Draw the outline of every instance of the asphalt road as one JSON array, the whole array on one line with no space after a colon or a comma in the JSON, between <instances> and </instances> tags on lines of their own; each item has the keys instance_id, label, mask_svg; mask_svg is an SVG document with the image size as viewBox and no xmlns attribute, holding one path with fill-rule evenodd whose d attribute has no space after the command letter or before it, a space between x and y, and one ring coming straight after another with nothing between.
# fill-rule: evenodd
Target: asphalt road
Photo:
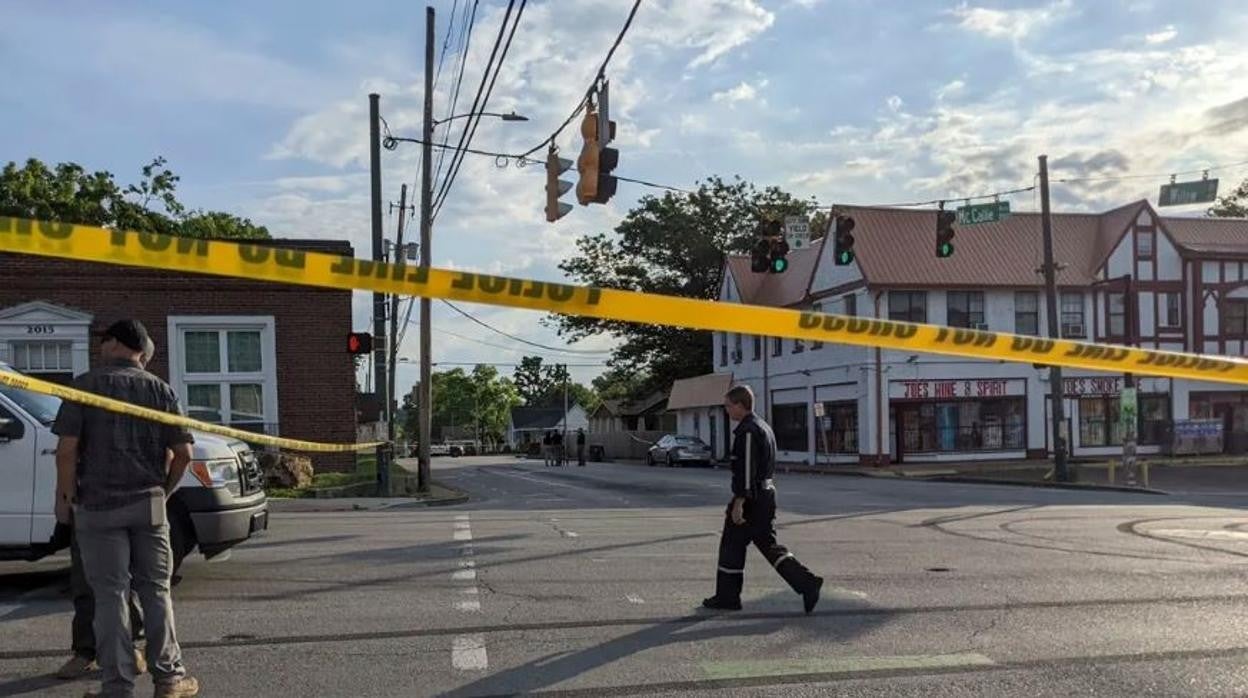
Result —
<instances>
[{"instance_id":1,"label":"asphalt road","mask_svg":"<svg viewBox=\"0 0 1248 698\"><path fill-rule=\"evenodd\" d=\"M799 600L755 551L747 562L744 612L713 615L696 608L713 584L717 538L728 485L724 470L650 468L628 465L546 468L539 462L480 458L437 462L436 477L473 495L470 504L360 512L276 514L268 535L237 548L227 561L189 561L174 596L187 663L209 696L481 696L536 692L558 695L970 696L1227 696L1248 694L1248 598L1243 565L1248 559L1248 497L1175 497L787 474L778 476L781 539L828 581L815 615L803 616ZM70 619L64 557L39 563L0 563L0 695L80 695L87 682L61 683L49 676L66 656Z\"/></svg>"}]
</instances>

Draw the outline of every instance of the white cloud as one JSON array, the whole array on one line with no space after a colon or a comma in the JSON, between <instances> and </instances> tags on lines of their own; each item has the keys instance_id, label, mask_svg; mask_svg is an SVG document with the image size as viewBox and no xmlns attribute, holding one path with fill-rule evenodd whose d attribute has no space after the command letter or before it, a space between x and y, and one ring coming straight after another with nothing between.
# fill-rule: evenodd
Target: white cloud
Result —
<instances>
[{"instance_id":1,"label":"white cloud","mask_svg":"<svg viewBox=\"0 0 1248 698\"><path fill-rule=\"evenodd\" d=\"M964 81L960 79L955 79L937 89L933 95L938 101L947 99L956 95L961 94L965 91L966 85Z\"/></svg>"},{"instance_id":2,"label":"white cloud","mask_svg":"<svg viewBox=\"0 0 1248 698\"><path fill-rule=\"evenodd\" d=\"M1166 43L1174 39L1178 34L1177 30L1173 25L1169 25L1157 32L1146 34L1145 39L1146 43L1150 45L1157 45Z\"/></svg>"},{"instance_id":3,"label":"white cloud","mask_svg":"<svg viewBox=\"0 0 1248 698\"><path fill-rule=\"evenodd\" d=\"M712 101L717 102L726 102L730 104L734 104L738 102L750 102L758 99L758 90L764 88L768 85L768 80L764 79L755 86L744 80L734 87L722 91L716 92L712 95Z\"/></svg>"},{"instance_id":4,"label":"white cloud","mask_svg":"<svg viewBox=\"0 0 1248 698\"><path fill-rule=\"evenodd\" d=\"M891 95L886 99L886 103L890 111L895 113L899 112L904 105L904 102L900 96L896 95Z\"/></svg>"},{"instance_id":5,"label":"white cloud","mask_svg":"<svg viewBox=\"0 0 1248 698\"><path fill-rule=\"evenodd\" d=\"M946 12L957 20L957 26L967 31L983 35L990 38L1020 40L1026 37L1039 28L1052 23L1071 14L1073 10L1073 0L1056 0L1042 7L1007 10L1002 10L975 6L971 6L964 0L960 5Z\"/></svg>"}]
</instances>

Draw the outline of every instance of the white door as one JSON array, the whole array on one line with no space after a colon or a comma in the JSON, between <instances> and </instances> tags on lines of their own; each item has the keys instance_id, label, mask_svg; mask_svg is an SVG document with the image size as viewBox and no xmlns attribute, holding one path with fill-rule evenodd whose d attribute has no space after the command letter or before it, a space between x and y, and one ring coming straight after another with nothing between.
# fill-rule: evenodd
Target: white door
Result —
<instances>
[{"instance_id":1,"label":"white door","mask_svg":"<svg viewBox=\"0 0 1248 698\"><path fill-rule=\"evenodd\" d=\"M0 395L0 545L23 546L31 542L32 503L36 465L38 435L35 426Z\"/></svg>"}]
</instances>

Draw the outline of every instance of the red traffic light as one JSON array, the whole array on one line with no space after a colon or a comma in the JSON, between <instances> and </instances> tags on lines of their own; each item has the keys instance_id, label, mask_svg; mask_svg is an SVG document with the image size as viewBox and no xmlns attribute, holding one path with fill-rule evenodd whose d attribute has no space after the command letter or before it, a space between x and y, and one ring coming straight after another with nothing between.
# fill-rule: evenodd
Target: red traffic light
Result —
<instances>
[{"instance_id":1,"label":"red traffic light","mask_svg":"<svg viewBox=\"0 0 1248 698\"><path fill-rule=\"evenodd\" d=\"M348 335L347 346L349 354L354 355L358 355L367 354L373 351L373 340L371 334L367 333L359 333L353 332Z\"/></svg>"}]
</instances>

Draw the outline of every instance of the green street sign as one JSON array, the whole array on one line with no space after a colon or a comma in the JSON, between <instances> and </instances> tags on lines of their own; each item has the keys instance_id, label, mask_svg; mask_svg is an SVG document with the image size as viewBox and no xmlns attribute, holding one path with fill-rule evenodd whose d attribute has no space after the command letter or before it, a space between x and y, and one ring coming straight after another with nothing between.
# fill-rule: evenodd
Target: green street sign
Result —
<instances>
[{"instance_id":1,"label":"green street sign","mask_svg":"<svg viewBox=\"0 0 1248 698\"><path fill-rule=\"evenodd\" d=\"M968 205L960 207L956 210L957 216L957 224L962 225L970 225L984 223L997 222L1008 218L1011 214L1009 201L1000 201L981 204Z\"/></svg>"},{"instance_id":2,"label":"green street sign","mask_svg":"<svg viewBox=\"0 0 1248 698\"><path fill-rule=\"evenodd\" d=\"M1195 181L1161 185L1158 205L1161 207L1213 202L1217 197L1218 179L1204 179Z\"/></svg>"}]
</instances>

